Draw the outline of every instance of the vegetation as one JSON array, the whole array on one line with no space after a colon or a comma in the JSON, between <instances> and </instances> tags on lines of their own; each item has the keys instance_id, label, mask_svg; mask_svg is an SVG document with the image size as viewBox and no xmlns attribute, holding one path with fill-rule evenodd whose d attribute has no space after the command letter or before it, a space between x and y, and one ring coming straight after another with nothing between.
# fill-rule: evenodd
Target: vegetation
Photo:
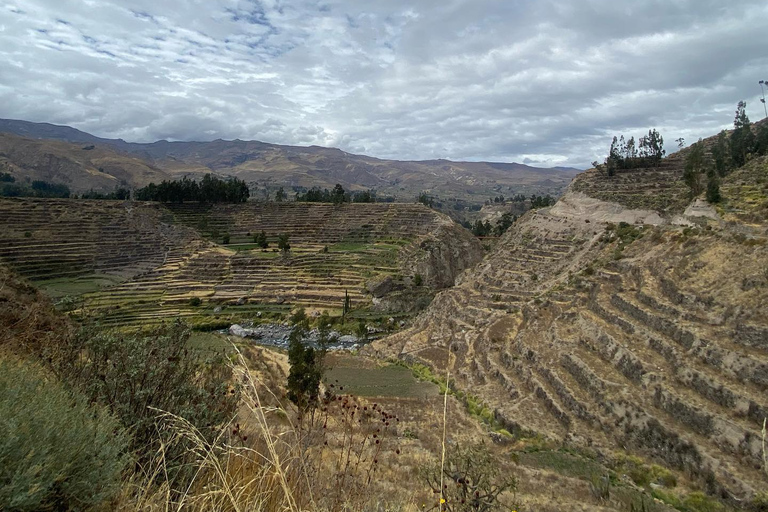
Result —
<instances>
[{"instance_id":1,"label":"vegetation","mask_svg":"<svg viewBox=\"0 0 768 512\"><path fill-rule=\"evenodd\" d=\"M236 178L223 179L207 173L199 183L185 177L180 180L165 180L159 184L151 183L145 187L136 190L135 199L142 201L156 201L170 203L196 202L213 203L225 202L230 203L241 203L247 201L250 194L247 184L243 181Z\"/></svg>"},{"instance_id":2,"label":"vegetation","mask_svg":"<svg viewBox=\"0 0 768 512\"><path fill-rule=\"evenodd\" d=\"M656 167L660 165L662 159L666 152L663 148L663 138L657 130L653 129L648 131L648 135L641 137L637 145L633 136L627 141L622 134L621 138L614 137L605 164L607 169L608 175L611 176L619 169L627 169L647 167Z\"/></svg>"},{"instance_id":3,"label":"vegetation","mask_svg":"<svg viewBox=\"0 0 768 512\"><path fill-rule=\"evenodd\" d=\"M683 180L689 188L691 198L697 197L704 189L703 177L707 169L705 158L705 150L703 142L700 138L699 141L692 146L685 160L685 168L683 176Z\"/></svg>"},{"instance_id":4,"label":"vegetation","mask_svg":"<svg viewBox=\"0 0 768 512\"><path fill-rule=\"evenodd\" d=\"M225 357L191 351L188 346L190 330L179 321L144 333L125 334L117 332L86 329L74 338L67 349L69 357L62 358L54 368L63 379L76 385L92 403L100 403L108 407L132 433L132 446L141 460L146 460L158 447L159 440L156 422L159 411L183 417L206 438L214 437L217 427L227 422L234 414L239 397L237 390L229 385L231 375Z\"/></svg>"},{"instance_id":5,"label":"vegetation","mask_svg":"<svg viewBox=\"0 0 768 512\"><path fill-rule=\"evenodd\" d=\"M71 194L70 189L64 184L51 183L40 180L33 180L30 185L17 183L11 174L7 176L4 180L0 181L0 197L29 197L52 198L68 198Z\"/></svg>"},{"instance_id":6,"label":"vegetation","mask_svg":"<svg viewBox=\"0 0 768 512\"><path fill-rule=\"evenodd\" d=\"M325 347L328 341L329 324L324 319L320 324L321 338L318 349L305 344L303 340L307 337L309 329L309 322L303 308L296 311L291 318L293 329L289 338L288 356L290 368L287 384L288 391L287 396L299 409L302 414L312 410L317 407L320 396L320 383L322 379L324 370L323 362L325 355Z\"/></svg>"},{"instance_id":7,"label":"vegetation","mask_svg":"<svg viewBox=\"0 0 768 512\"><path fill-rule=\"evenodd\" d=\"M253 238L254 243L261 249L267 249L269 246L269 242L268 242L266 233L263 229L262 231L254 235Z\"/></svg>"},{"instance_id":8,"label":"vegetation","mask_svg":"<svg viewBox=\"0 0 768 512\"><path fill-rule=\"evenodd\" d=\"M502 506L499 499L502 494L515 491L517 484L515 477L501 470L498 462L493 457L485 444L473 444L475 445L453 447L448 453L444 462L437 460L425 465L421 469L422 478L433 492L435 500L427 510L434 510L451 512L488 511L504 509L513 510L508 506Z\"/></svg>"},{"instance_id":9,"label":"vegetation","mask_svg":"<svg viewBox=\"0 0 768 512\"><path fill-rule=\"evenodd\" d=\"M289 235L286 233L280 233L278 236L278 249L284 253L290 252L291 247L289 239Z\"/></svg>"},{"instance_id":10,"label":"vegetation","mask_svg":"<svg viewBox=\"0 0 768 512\"><path fill-rule=\"evenodd\" d=\"M122 187L116 187L114 191L107 193L97 192L92 189L85 193L81 194L80 198L83 199L110 200L128 200L131 196L131 192L129 189Z\"/></svg>"},{"instance_id":11,"label":"vegetation","mask_svg":"<svg viewBox=\"0 0 768 512\"><path fill-rule=\"evenodd\" d=\"M76 392L71 392L44 371L29 363L0 358L0 474L0 509L24 511L45 510L81 510L104 505L119 492L121 485L121 474L129 461L126 450L130 437L105 407L91 405L85 397Z\"/></svg>"},{"instance_id":12,"label":"vegetation","mask_svg":"<svg viewBox=\"0 0 768 512\"><path fill-rule=\"evenodd\" d=\"M376 195L374 191L370 190L359 192L350 193L346 192L341 184L336 184L333 190L313 188L303 193L299 192L296 193L295 200L299 202L309 202L324 203L341 204L345 202L360 203L372 203L376 202Z\"/></svg>"}]
</instances>

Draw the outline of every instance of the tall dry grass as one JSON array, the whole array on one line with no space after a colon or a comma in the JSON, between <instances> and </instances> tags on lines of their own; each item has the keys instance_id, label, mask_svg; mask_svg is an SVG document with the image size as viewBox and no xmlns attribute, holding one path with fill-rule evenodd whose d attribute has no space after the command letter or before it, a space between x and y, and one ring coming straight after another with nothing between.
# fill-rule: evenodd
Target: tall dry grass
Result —
<instances>
[{"instance_id":1,"label":"tall dry grass","mask_svg":"<svg viewBox=\"0 0 768 512\"><path fill-rule=\"evenodd\" d=\"M143 466L126 485L118 509L154 511L268 511L293 512L318 511L401 510L400 497L382 494L377 478L384 462L392 463L399 454L394 425L400 420L377 406L350 396L327 394L316 409L299 414L249 370L246 358L238 351L237 375L241 385L242 407L240 413L221 429L216 438L210 441L190 423L176 415L158 410L159 438L164 439L151 461ZM187 446L191 476L182 489L169 478L167 455L176 443Z\"/></svg>"}]
</instances>

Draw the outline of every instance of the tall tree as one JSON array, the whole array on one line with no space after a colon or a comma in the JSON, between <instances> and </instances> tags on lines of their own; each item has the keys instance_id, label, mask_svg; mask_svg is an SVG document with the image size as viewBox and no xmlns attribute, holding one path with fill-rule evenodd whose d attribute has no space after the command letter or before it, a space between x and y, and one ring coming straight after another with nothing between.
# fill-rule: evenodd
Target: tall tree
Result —
<instances>
[{"instance_id":1,"label":"tall tree","mask_svg":"<svg viewBox=\"0 0 768 512\"><path fill-rule=\"evenodd\" d=\"M735 166L739 167L744 165L747 160L747 156L755 150L756 140L749 118L746 112L746 101L739 101L736 112L734 122L734 130L731 136L731 156Z\"/></svg>"},{"instance_id":2,"label":"tall tree","mask_svg":"<svg viewBox=\"0 0 768 512\"><path fill-rule=\"evenodd\" d=\"M712 154L714 162L714 168L721 177L725 177L732 167L730 141L727 133L724 129L718 135L716 142L712 148Z\"/></svg>"},{"instance_id":3,"label":"tall tree","mask_svg":"<svg viewBox=\"0 0 768 512\"><path fill-rule=\"evenodd\" d=\"M683 180L690 189L691 198L698 196L703 190L703 185L702 178L705 167L705 163L704 144L700 138L699 141L692 146L685 160L685 168L683 176Z\"/></svg>"}]
</instances>

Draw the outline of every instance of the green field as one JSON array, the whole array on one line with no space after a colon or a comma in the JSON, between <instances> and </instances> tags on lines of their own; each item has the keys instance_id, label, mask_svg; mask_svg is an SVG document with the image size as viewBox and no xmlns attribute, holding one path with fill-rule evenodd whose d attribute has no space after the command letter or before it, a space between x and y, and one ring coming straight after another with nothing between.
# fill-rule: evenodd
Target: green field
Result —
<instances>
[{"instance_id":1,"label":"green field","mask_svg":"<svg viewBox=\"0 0 768 512\"><path fill-rule=\"evenodd\" d=\"M423 398L439 394L439 388L432 383L417 381L410 369L396 365L376 366L360 361L356 365L356 358L350 356L342 359L332 366L330 370L326 372L324 380L327 384L333 384L337 390L339 386L343 387L341 393L367 397L384 397Z\"/></svg>"},{"instance_id":2,"label":"green field","mask_svg":"<svg viewBox=\"0 0 768 512\"><path fill-rule=\"evenodd\" d=\"M121 278L114 276L99 274L94 274L70 278L61 278L39 281L35 283L41 290L54 299L94 292L106 287L113 286L123 282Z\"/></svg>"}]
</instances>

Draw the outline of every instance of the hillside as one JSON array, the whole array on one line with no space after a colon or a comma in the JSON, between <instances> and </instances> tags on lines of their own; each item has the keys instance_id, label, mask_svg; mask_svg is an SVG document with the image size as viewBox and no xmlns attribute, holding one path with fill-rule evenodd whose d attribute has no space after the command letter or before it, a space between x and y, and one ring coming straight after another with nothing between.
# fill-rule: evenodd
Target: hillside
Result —
<instances>
[{"instance_id":1,"label":"hillside","mask_svg":"<svg viewBox=\"0 0 768 512\"><path fill-rule=\"evenodd\" d=\"M273 193L278 187L329 188L340 182L347 190L375 189L382 196L390 196L402 201L411 201L422 191L445 198L450 197L480 203L499 194L543 194L560 195L578 170L566 168L537 168L515 163L431 161L396 161L351 154L334 148L285 146L254 141L171 142L160 141L149 144L129 143L122 140L102 139L69 127L0 119L0 131L16 135L0 137L0 154L14 176L37 179L44 175L66 184L77 193L92 188L109 191L117 184L140 186L151 180L159 181L170 175L199 175L211 172L239 177L258 189ZM100 167L117 180L101 179L96 173ZM82 148L91 146L97 155L86 155Z\"/></svg>"},{"instance_id":2,"label":"hillside","mask_svg":"<svg viewBox=\"0 0 768 512\"><path fill-rule=\"evenodd\" d=\"M151 182L158 182L170 178L168 174L137 156L120 152L109 145L77 144L54 140L33 139L0 132L0 172L9 173L22 183L38 180L67 185L73 193L81 193L92 189L109 193L119 187L131 188L144 186Z\"/></svg>"},{"instance_id":3,"label":"hillside","mask_svg":"<svg viewBox=\"0 0 768 512\"><path fill-rule=\"evenodd\" d=\"M684 152L667 159L660 168L625 170L610 178L596 168L579 175L555 207L528 213L512 227L480 265L460 275L457 287L441 292L412 328L375 343L371 353L426 364L440 372L450 369L458 388L477 394L494 409L497 420L524 437L533 432L577 450L594 450L599 460L622 458L629 454L674 470L680 479L690 479L689 485L741 508L768 486L768 475L764 472L760 431L768 412L768 235L765 212L768 160L762 156L723 179L724 201L716 210L708 206L688 207L687 191L682 184ZM673 504L687 491L663 488L657 480L655 496Z\"/></svg>"},{"instance_id":4,"label":"hillside","mask_svg":"<svg viewBox=\"0 0 768 512\"><path fill-rule=\"evenodd\" d=\"M59 299L66 297L70 308L83 308L106 324L143 326L180 316L197 325L226 325L242 320L254 321L263 314L284 315L296 305L341 312L346 299L361 318L408 315L420 304L428 303L435 290L453 285L456 275L481 259L482 249L477 239L445 217L419 204L366 204L250 203L239 205L174 205L168 208L155 203L37 199L1 199L0 208L0 260ZM276 248L279 234L289 235L291 250L285 255ZM253 233L265 233L270 247L264 250L253 243ZM224 232L230 238L222 245Z\"/></svg>"}]
</instances>

